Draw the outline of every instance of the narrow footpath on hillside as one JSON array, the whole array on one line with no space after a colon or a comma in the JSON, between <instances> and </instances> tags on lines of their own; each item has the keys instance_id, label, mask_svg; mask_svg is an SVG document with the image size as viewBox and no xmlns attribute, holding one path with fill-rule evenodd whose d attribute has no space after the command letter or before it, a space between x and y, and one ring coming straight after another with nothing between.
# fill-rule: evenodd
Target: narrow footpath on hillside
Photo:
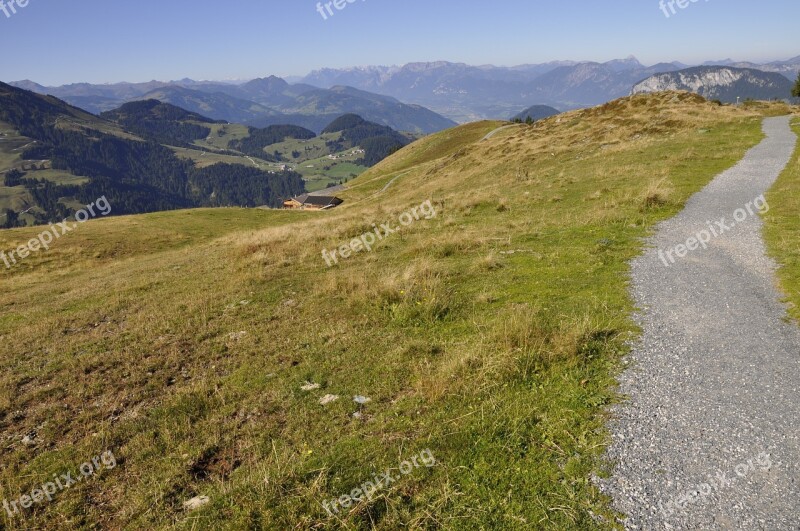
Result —
<instances>
[{"instance_id":1,"label":"narrow footpath on hillside","mask_svg":"<svg viewBox=\"0 0 800 531\"><path fill-rule=\"evenodd\" d=\"M800 328L786 319L787 313L776 285L775 264L766 254L758 209L767 210L761 198L788 164L797 141L787 117L767 118L763 125L767 138L747 153L744 159L690 199L683 213L659 225L645 253L632 263L632 288L639 312L636 317L643 331L628 360L630 364L621 377L621 393L630 398L614 409L611 423L612 441L607 458L615 465L612 477L601 482L603 490L611 495L616 509L627 515L627 529L675 529L800 530Z\"/></svg>"},{"instance_id":2,"label":"narrow footpath on hillside","mask_svg":"<svg viewBox=\"0 0 800 531\"><path fill-rule=\"evenodd\" d=\"M480 141L486 141L490 139L500 132L508 129L513 128L520 127L522 124L510 124L512 125L507 125L499 127L490 132L483 137Z\"/></svg>"}]
</instances>

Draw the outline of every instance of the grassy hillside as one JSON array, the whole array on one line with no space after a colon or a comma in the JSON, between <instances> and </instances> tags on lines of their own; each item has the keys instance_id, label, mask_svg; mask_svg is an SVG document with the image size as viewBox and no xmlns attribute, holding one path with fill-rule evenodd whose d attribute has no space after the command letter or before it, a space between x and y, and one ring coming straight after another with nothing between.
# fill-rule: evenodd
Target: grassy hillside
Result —
<instances>
[{"instance_id":1,"label":"grassy hillside","mask_svg":"<svg viewBox=\"0 0 800 531\"><path fill-rule=\"evenodd\" d=\"M770 210L764 217L766 223L765 235L770 253L781 266L778 273L786 299L791 308L790 313L794 319L800 320L800 218L798 214L800 210L800 149L798 149L788 167L781 176L767 197ZM800 135L800 111L792 121L794 131Z\"/></svg>"},{"instance_id":2,"label":"grassy hillside","mask_svg":"<svg viewBox=\"0 0 800 531\"><path fill-rule=\"evenodd\" d=\"M263 158L255 157L256 153L252 153L252 157L242 154L240 158L233 154L233 158L239 158L238 163L251 163L268 170L274 170L285 165L303 176L308 191L316 191L341 182L347 182L366 171L368 167L356 163L364 158L364 152L357 147L347 147L342 151L332 149L330 143L341 142L342 132L322 133L314 138L305 140L292 138L266 146L263 150ZM231 151L229 143L250 137L247 127L235 124L209 126L212 130L208 138L195 141L196 146L207 149ZM199 165L209 164L208 160L219 160L230 159L232 155L205 154L184 150L179 154L190 157ZM274 158L277 152L280 162L269 162L263 159Z\"/></svg>"},{"instance_id":3,"label":"grassy hillside","mask_svg":"<svg viewBox=\"0 0 800 531\"><path fill-rule=\"evenodd\" d=\"M440 159L445 159L449 156L455 156L468 146L477 142L493 131L501 127L507 126L506 122L494 121L483 121L469 124L429 136L422 141L415 142L402 150L402 156L389 157L349 184L347 192L337 192L337 196L346 197L350 203L363 201L373 197L400 180L403 176L407 175L411 168Z\"/></svg>"},{"instance_id":4,"label":"grassy hillside","mask_svg":"<svg viewBox=\"0 0 800 531\"><path fill-rule=\"evenodd\" d=\"M418 141L356 179L344 206L324 213L241 210L184 211L91 221L11 271L0 267L0 337L4 370L0 375L1 495L10 500L110 449L119 464L6 522L7 527L193 529L421 529L609 529L614 516L589 478L603 470L604 407L614 400L614 378L634 329L627 287L629 261L654 223L678 212L685 200L761 140L760 114L771 111L717 107L688 94L640 96L502 131L484 142L480 139L501 124L483 122L460 127ZM399 217L430 200L436 217L414 221L375 246L328 267L322 254ZM397 478L373 497L329 515L322 503L346 494L387 469ZM0 250L13 248L39 231L31 228L0 232ZM399 466L428 449L437 463L400 473ZM197 510L185 509L184 501L207 495L210 502ZM340 397L322 406L326 394Z\"/></svg>"},{"instance_id":5,"label":"grassy hillside","mask_svg":"<svg viewBox=\"0 0 800 531\"><path fill-rule=\"evenodd\" d=\"M120 109L104 115L119 121L113 122L87 113L53 97L35 94L0 82L0 117L5 125L1 147L5 167L0 167L7 193L1 194L3 202L15 210L3 210L3 227L14 227L58 222L74 215L78 205L88 205L100 197L114 204L114 214L133 214L182 208L242 205L249 206L280 206L285 199L305 191L302 176L284 169L269 172L261 169L256 162L242 159L245 165L229 164L198 165L177 155L161 143L187 147L190 141L208 136L212 130L199 122L210 123L207 119L179 108L154 101L127 104ZM39 171L48 172L40 179L36 178ZM139 132L143 137L131 136L131 131ZM26 140L32 140L23 146L14 147Z\"/></svg>"},{"instance_id":6,"label":"grassy hillside","mask_svg":"<svg viewBox=\"0 0 800 531\"><path fill-rule=\"evenodd\" d=\"M30 143L32 140L21 135L9 124L5 122L0 122L0 167L6 168L10 168L22 162L20 155L21 148Z\"/></svg>"},{"instance_id":7,"label":"grassy hillside","mask_svg":"<svg viewBox=\"0 0 800 531\"><path fill-rule=\"evenodd\" d=\"M27 178L40 179L63 185L78 185L88 182L87 177L77 176L61 170L53 170L49 161L26 161L21 158L22 151L25 147L34 143L33 139L23 136L8 123L0 121L0 224L5 222L5 210L9 209L18 212L25 212L20 215L20 219L33 224L34 216L25 210L35 205L29 191L22 185L14 186L3 186L3 175L11 169L24 170ZM30 169L35 165L36 170ZM35 206L31 211L37 210Z\"/></svg>"},{"instance_id":8,"label":"grassy hillside","mask_svg":"<svg viewBox=\"0 0 800 531\"><path fill-rule=\"evenodd\" d=\"M244 155L228 154L223 154L207 151L174 147L171 147L174 153L180 157L194 161L196 167L201 168L207 167L217 163L237 164L255 167L266 170L277 170L281 165L260 159L250 158Z\"/></svg>"}]
</instances>

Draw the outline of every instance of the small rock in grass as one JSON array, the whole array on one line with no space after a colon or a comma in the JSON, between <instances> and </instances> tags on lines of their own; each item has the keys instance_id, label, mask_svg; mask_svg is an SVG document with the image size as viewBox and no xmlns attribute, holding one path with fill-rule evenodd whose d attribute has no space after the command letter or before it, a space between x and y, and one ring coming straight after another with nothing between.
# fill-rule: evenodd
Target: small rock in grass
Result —
<instances>
[{"instance_id":1,"label":"small rock in grass","mask_svg":"<svg viewBox=\"0 0 800 531\"><path fill-rule=\"evenodd\" d=\"M367 403L371 401L371 399L367 397L358 395L360 396L354 396L353 401L355 402L362 405Z\"/></svg>"},{"instance_id":2,"label":"small rock in grass","mask_svg":"<svg viewBox=\"0 0 800 531\"><path fill-rule=\"evenodd\" d=\"M198 509L203 506L210 502L210 498L207 496L198 496L186 501L185 501L183 505L186 510L190 511Z\"/></svg>"},{"instance_id":3,"label":"small rock in grass","mask_svg":"<svg viewBox=\"0 0 800 531\"><path fill-rule=\"evenodd\" d=\"M316 383L309 382L307 381L302 387L301 385L301 390L306 391L310 391L315 390L320 388L321 386L320 384Z\"/></svg>"},{"instance_id":4,"label":"small rock in grass","mask_svg":"<svg viewBox=\"0 0 800 531\"><path fill-rule=\"evenodd\" d=\"M330 394L327 394L318 401L322 405L326 405L339 399L339 396Z\"/></svg>"}]
</instances>

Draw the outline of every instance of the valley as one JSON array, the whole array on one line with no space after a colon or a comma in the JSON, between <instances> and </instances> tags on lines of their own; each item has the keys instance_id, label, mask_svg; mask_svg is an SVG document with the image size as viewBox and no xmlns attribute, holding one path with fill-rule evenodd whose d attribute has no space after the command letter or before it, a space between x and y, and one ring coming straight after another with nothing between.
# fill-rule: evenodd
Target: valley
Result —
<instances>
[{"instance_id":1,"label":"valley","mask_svg":"<svg viewBox=\"0 0 800 531\"><path fill-rule=\"evenodd\" d=\"M106 85L76 84L57 87L46 87L28 80L9 83L13 86L44 95L52 95L95 114L111 111L127 103L154 99L215 120L221 120L262 128L274 125L297 125L319 133L332 121L344 114L357 114L368 120L401 131L407 131L417 134L429 134L452 126L456 123L419 105L408 105L392 97L372 93L345 86L334 86L324 89L305 84L291 85L281 78L270 76L236 84L194 81L189 79L173 82L119 83Z\"/></svg>"},{"instance_id":2,"label":"valley","mask_svg":"<svg viewBox=\"0 0 800 531\"><path fill-rule=\"evenodd\" d=\"M330 141L335 142L341 134L324 135L308 140L298 140L292 139L267 146L271 155L279 154L281 162L273 162L243 154L233 155L215 153L211 150L227 150L226 146L232 141L241 140L249 135L247 127L235 124L228 124L212 128L212 133L206 140L198 140L193 143L201 150L194 149L174 148L179 155L190 158L200 167L220 162L243 164L249 163L267 171L279 171L285 167L303 176L307 192L318 191L332 185L340 184L361 174L369 168L358 164L363 155L363 151L357 148L334 154L326 144Z\"/></svg>"},{"instance_id":3,"label":"valley","mask_svg":"<svg viewBox=\"0 0 800 531\"><path fill-rule=\"evenodd\" d=\"M127 102L138 100L157 99L211 118L260 127L289 124L319 132L341 114L353 113L400 131L429 134L460 123L484 119L511 119L533 105L549 106L561 111L592 106L630 94L632 87L652 77L691 70L688 65L675 61L646 66L631 56L602 63L590 61L560 61L511 67L477 66L441 61L389 67L377 66L315 70L292 84L276 76L224 83L186 79L171 82L121 83L106 85L78 84L47 88L26 79L10 84L42 94L50 94L95 113L112 110ZM727 87L729 81L712 81L703 90L710 94L717 90L730 91L741 98L786 97L784 87L765 92L761 75L772 74L793 81L800 72L800 56L787 60L760 64L733 60L709 61L697 68L725 77L728 70L750 69L761 73L733 87ZM765 81L775 85L775 78Z\"/></svg>"},{"instance_id":4,"label":"valley","mask_svg":"<svg viewBox=\"0 0 800 531\"><path fill-rule=\"evenodd\" d=\"M158 100L133 101L97 117L49 97L43 97L7 85L0 92L0 110L4 119L0 144L0 175L5 175L0 190L0 209L5 227L60 221L103 189L110 200L124 201L115 214L200 206L279 207L284 200L306 191L313 192L345 183L419 136L401 133L351 114L340 115L318 134L297 126L281 125L258 128L214 120ZM143 165L167 180L167 184L139 173ZM106 146L99 151L91 144L98 139ZM166 197L154 197L165 185L168 190ZM192 183L187 190L180 181Z\"/></svg>"}]
</instances>

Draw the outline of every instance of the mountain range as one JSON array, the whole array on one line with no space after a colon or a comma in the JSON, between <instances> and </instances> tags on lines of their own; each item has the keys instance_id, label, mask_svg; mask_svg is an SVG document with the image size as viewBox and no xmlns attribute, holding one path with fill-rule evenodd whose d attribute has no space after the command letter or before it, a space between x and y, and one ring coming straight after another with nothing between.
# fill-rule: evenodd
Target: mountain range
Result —
<instances>
[{"instance_id":1,"label":"mountain range","mask_svg":"<svg viewBox=\"0 0 800 531\"><path fill-rule=\"evenodd\" d=\"M0 226L5 228L59 221L101 195L114 205L115 214L131 214L182 208L225 206L279 206L283 200L307 190L306 184L317 190L353 177L410 143L415 137L347 113L330 122L321 134L292 125L271 126L263 129L213 119L155 99L133 101L96 116L56 98L0 83Z\"/></svg>"},{"instance_id":2,"label":"mountain range","mask_svg":"<svg viewBox=\"0 0 800 531\"><path fill-rule=\"evenodd\" d=\"M790 95L793 83L783 75L749 68L722 67L716 66L701 66L673 72L654 75L634 85L632 94L647 93L671 90L685 90L699 94L707 99L715 99L727 103L735 103L739 99L751 98L764 100L785 99Z\"/></svg>"},{"instance_id":3,"label":"mountain range","mask_svg":"<svg viewBox=\"0 0 800 531\"><path fill-rule=\"evenodd\" d=\"M302 78L300 82L319 86L346 85L399 98L404 101L420 104L459 122L511 116L534 104L548 105L563 111L603 103L629 94L633 85L655 74L682 70L691 66L679 62L663 63L646 66L631 56L627 58L602 63L565 61L509 67L485 66L470 66L465 64L445 62L412 63L399 67L374 66L317 70ZM778 73L793 81L800 70L800 56L791 59L759 65L751 63L739 63L729 60L708 62L705 66L730 66Z\"/></svg>"},{"instance_id":4,"label":"mountain range","mask_svg":"<svg viewBox=\"0 0 800 531\"><path fill-rule=\"evenodd\" d=\"M190 157L182 156L177 146L210 133L214 121L159 102L144 102L98 117L50 96L44 96L0 83L1 170L5 170L3 199L17 197L5 206L5 226L52 222L65 218L79 205L84 205L102 196L112 203L116 214L129 214L173 209L221 206L279 206L282 200L304 190L302 175L288 169L270 172L249 163L198 164ZM161 143L173 134L178 137L168 145ZM197 156L206 154L198 148Z\"/></svg>"},{"instance_id":5,"label":"mountain range","mask_svg":"<svg viewBox=\"0 0 800 531\"><path fill-rule=\"evenodd\" d=\"M559 61L510 67L478 66L443 61L407 64L402 66L373 66L317 70L291 84L279 77L271 76L243 82L215 82L186 79L168 82L124 83L97 85L82 83L47 88L28 80L15 82L10 85L42 94L50 94L96 114L116 108L129 101L156 99L211 118L261 127L291 124L320 133L330 122L343 114L354 113L367 120L400 131L428 134L465 122L483 119L507 119L534 105L546 105L563 111L597 105L629 94L633 86L655 75L680 71L691 67L678 61L647 66L632 56L602 63L586 61ZM799 56L788 60L759 64L729 60L709 61L701 66L748 69L777 74L793 81L800 70Z\"/></svg>"},{"instance_id":6,"label":"mountain range","mask_svg":"<svg viewBox=\"0 0 800 531\"><path fill-rule=\"evenodd\" d=\"M156 99L214 119L263 127L276 124L301 126L319 133L333 120L344 114L357 114L366 120L390 127L395 130L426 134L451 127L457 124L419 105L405 104L390 96L374 94L350 87L340 86L322 89L306 84L290 84L278 77L272 76L238 84L201 82L185 79L173 82L122 83L97 85L83 83L52 87L46 87L28 80L10 83L10 85L41 94L49 94L95 114L111 110L131 101Z\"/></svg>"},{"instance_id":7,"label":"mountain range","mask_svg":"<svg viewBox=\"0 0 800 531\"><path fill-rule=\"evenodd\" d=\"M556 109L552 107L544 105L534 105L510 118L513 121L525 121L529 119L535 121L547 118L561 113Z\"/></svg>"}]
</instances>

